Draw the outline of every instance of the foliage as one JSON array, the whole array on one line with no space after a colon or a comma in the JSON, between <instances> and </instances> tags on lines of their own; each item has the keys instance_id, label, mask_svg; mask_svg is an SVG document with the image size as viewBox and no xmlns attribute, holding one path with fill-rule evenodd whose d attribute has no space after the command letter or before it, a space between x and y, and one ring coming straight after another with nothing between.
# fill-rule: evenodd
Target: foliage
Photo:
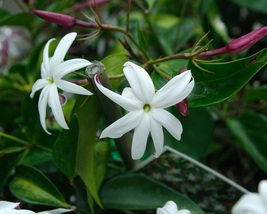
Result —
<instances>
[{"instance_id":1,"label":"foliage","mask_svg":"<svg viewBox=\"0 0 267 214\"><path fill-rule=\"evenodd\" d=\"M129 141L131 133L119 139L99 139L101 131L112 122L126 113L97 94L93 79L87 76L84 68L69 75L65 78L82 86L93 92L96 96L89 96L63 94L67 99L66 104L62 106L69 130L62 129L55 121L49 107L47 111L47 126L52 135L45 134L40 124L38 109L38 92L32 100L29 96L34 83L40 76L43 47L50 38L56 38L56 42L51 43L51 54L60 38L70 32L78 32L78 37L65 58L84 58L92 62L97 59L103 63L107 77L108 87L119 93L127 84L123 72L123 64L128 60L142 66L150 74L157 91L172 78L185 70L190 69L195 82L195 87L187 99L189 111L189 116L181 116L176 105L168 109L183 125L182 140L178 141L164 129L164 144L217 170L242 186L252 191L256 190L258 182L266 177L267 169L267 110L266 76L267 51L265 38L246 44L242 51L238 46L235 53L230 51L214 53L230 41L265 25L266 19L266 1L220 0L216 1L196 0L177 0L113 1L97 0L77 2L73 0L41 1L6 1L0 12L0 161L1 169L0 178L1 200L13 201L20 200L32 205L37 211L43 206L68 208L75 207L74 213L126 213L130 210L134 213L153 213L157 207L163 206L166 201L173 199L182 209L190 209L192 213L204 213L210 210L194 198L172 189L167 181L157 180L152 176L140 173L140 167L145 169L145 159L153 153L152 139L148 138L148 146L144 158L137 162L131 160ZM69 15L62 19L48 22L33 14L33 9ZM163 163L162 168L167 172L167 168ZM132 172L133 167L139 168Z\"/></svg>"}]
</instances>

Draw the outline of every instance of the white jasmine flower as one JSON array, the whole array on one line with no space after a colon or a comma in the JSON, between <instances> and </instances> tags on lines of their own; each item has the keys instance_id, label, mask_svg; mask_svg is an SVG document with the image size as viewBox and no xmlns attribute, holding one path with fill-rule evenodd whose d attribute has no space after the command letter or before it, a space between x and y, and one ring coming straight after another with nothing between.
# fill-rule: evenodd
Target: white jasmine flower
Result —
<instances>
[{"instance_id":1,"label":"white jasmine flower","mask_svg":"<svg viewBox=\"0 0 267 214\"><path fill-rule=\"evenodd\" d=\"M158 208L156 212L156 214L191 214L191 212L189 210L185 209L178 211L178 208L175 202L171 201L167 201L169 202L166 202L164 206L162 208Z\"/></svg>"},{"instance_id":2,"label":"white jasmine flower","mask_svg":"<svg viewBox=\"0 0 267 214\"><path fill-rule=\"evenodd\" d=\"M128 114L116 121L105 129L101 134L100 138L110 137L113 138L118 138L130 130L134 129L134 133L132 143L132 149L131 153L133 159L140 159L144 153L146 147L147 139L150 133L154 142L155 152L155 156L157 157L162 153L164 141L163 131L163 127L167 129L175 139L180 140L182 131L182 126L178 119L164 109L178 103L187 97L194 87L194 81L189 70L171 79L168 83L155 93L155 89L152 80L146 71L141 67L131 62L125 62L123 71L129 83L130 87L126 87L120 95L102 86L98 79L97 74L95 77L96 84L99 90L109 98L129 112Z\"/></svg>"},{"instance_id":3,"label":"white jasmine flower","mask_svg":"<svg viewBox=\"0 0 267 214\"><path fill-rule=\"evenodd\" d=\"M60 208L48 211L44 211L36 213L30 210L23 209L19 209L19 202L15 203L7 201L0 201L0 213L3 214L59 214L68 212L72 211L72 209L68 209Z\"/></svg>"},{"instance_id":4,"label":"white jasmine flower","mask_svg":"<svg viewBox=\"0 0 267 214\"><path fill-rule=\"evenodd\" d=\"M233 206L232 210L232 214L266 214L267 212L267 180L264 180L260 182L258 188L258 193L248 193L242 196L237 203Z\"/></svg>"},{"instance_id":5,"label":"white jasmine flower","mask_svg":"<svg viewBox=\"0 0 267 214\"><path fill-rule=\"evenodd\" d=\"M45 119L46 115L46 111L47 105L51 108L55 119L62 128L68 129L60 103L58 88L62 90L67 92L72 93L83 95L92 95L92 93L82 87L68 81L62 79L62 77L74 71L78 70L91 64L88 60L78 58L65 61L64 62L64 58L67 52L77 35L77 33L69 33L62 38L59 43L55 51L53 56L49 59L49 45L54 39L49 40L45 46L43 53L43 61L41 67L41 79L38 79L34 84L30 96L32 99L36 91L42 89L39 99L38 106L40 117L40 121L44 131L50 134L47 129Z\"/></svg>"}]
</instances>

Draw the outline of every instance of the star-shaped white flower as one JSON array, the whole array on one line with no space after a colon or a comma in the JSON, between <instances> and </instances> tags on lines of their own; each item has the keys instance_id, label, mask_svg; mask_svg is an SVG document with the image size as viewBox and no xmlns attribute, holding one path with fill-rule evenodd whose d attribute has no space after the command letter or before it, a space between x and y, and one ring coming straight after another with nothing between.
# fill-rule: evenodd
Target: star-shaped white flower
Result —
<instances>
[{"instance_id":1,"label":"star-shaped white flower","mask_svg":"<svg viewBox=\"0 0 267 214\"><path fill-rule=\"evenodd\" d=\"M178 210L178 208L175 202L171 201L167 201L169 202L166 202L164 206L162 208L158 208L156 212L156 214L191 214L191 212L190 211L186 209L180 210Z\"/></svg>"},{"instance_id":2,"label":"star-shaped white flower","mask_svg":"<svg viewBox=\"0 0 267 214\"><path fill-rule=\"evenodd\" d=\"M141 67L131 62L125 62L123 71L129 83L130 87L126 87L120 95L102 86L98 79L97 74L95 77L96 84L99 90L109 98L129 112L129 113L113 123L102 131L100 138L110 137L111 138L118 138L127 132L134 129L131 154L133 159L140 159L144 153L146 146L148 136L151 134L155 149L155 156L157 157L162 153L164 141L163 131L163 127L167 129L175 139L180 140L182 131L182 126L178 119L166 110L164 108L174 105L186 98L192 90L194 86L194 81L189 70L171 79L168 83L155 93L155 89L152 80L146 71Z\"/></svg>"},{"instance_id":3,"label":"star-shaped white flower","mask_svg":"<svg viewBox=\"0 0 267 214\"><path fill-rule=\"evenodd\" d=\"M47 105L51 108L55 119L62 128L68 129L61 106L59 97L58 88L64 91L77 94L84 95L92 95L92 93L82 87L68 81L62 79L62 77L74 71L78 70L91 64L88 60L82 59L81 58L64 61L64 58L67 52L77 35L78 34L73 32L66 35L62 38L57 46L53 56L50 59L49 54L49 48L50 44L54 39L49 40L45 46L43 53L43 61L41 67L41 79L38 79L34 84L30 96L32 99L37 90L43 89L40 94L38 105L38 108L40 116L40 121L44 131L50 134L47 129L45 120L46 116L46 111Z\"/></svg>"},{"instance_id":4,"label":"star-shaped white flower","mask_svg":"<svg viewBox=\"0 0 267 214\"><path fill-rule=\"evenodd\" d=\"M238 202L233 206L232 210L232 214L266 214L267 212L267 180L264 180L260 182L258 188L258 193L248 193L242 196Z\"/></svg>"},{"instance_id":5,"label":"star-shaped white flower","mask_svg":"<svg viewBox=\"0 0 267 214\"><path fill-rule=\"evenodd\" d=\"M15 202L4 201L0 201L0 213L3 214L59 214L69 212L73 210L71 209L66 209L62 208L54 209L55 210L44 211L36 213L30 210L23 209L19 209L19 202Z\"/></svg>"}]
</instances>

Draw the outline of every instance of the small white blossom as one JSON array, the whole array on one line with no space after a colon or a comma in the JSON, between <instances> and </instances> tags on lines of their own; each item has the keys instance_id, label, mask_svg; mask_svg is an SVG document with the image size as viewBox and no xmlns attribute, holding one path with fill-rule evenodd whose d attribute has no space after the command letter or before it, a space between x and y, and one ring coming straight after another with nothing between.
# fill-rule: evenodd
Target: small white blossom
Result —
<instances>
[{"instance_id":1,"label":"small white blossom","mask_svg":"<svg viewBox=\"0 0 267 214\"><path fill-rule=\"evenodd\" d=\"M169 202L166 202L164 206L162 208L158 208L156 212L156 214L191 214L191 212L190 211L186 209L180 210L178 210L178 208L175 202L171 201L167 201Z\"/></svg>"},{"instance_id":2,"label":"small white blossom","mask_svg":"<svg viewBox=\"0 0 267 214\"><path fill-rule=\"evenodd\" d=\"M237 203L233 206L232 210L232 214L266 214L267 212L267 180L264 180L260 182L258 188L258 193L248 193L242 196Z\"/></svg>"},{"instance_id":3,"label":"small white blossom","mask_svg":"<svg viewBox=\"0 0 267 214\"><path fill-rule=\"evenodd\" d=\"M129 83L130 87L126 87L120 95L102 86L96 74L95 79L96 84L99 90L109 98L129 112L128 114L116 121L106 128L101 134L100 138L110 137L113 138L118 138L127 132L134 129L134 133L132 143L132 149L131 153L133 159L140 159L144 153L149 134L151 134L155 149L155 156L157 157L162 153L164 141L163 131L163 127L167 129L175 139L180 140L182 131L182 126L179 120L166 110L164 108L172 106L178 103L187 97L194 87L194 80L192 80L191 72L190 70L186 71L181 74L174 77L164 86L155 93L154 85L148 73L141 67L131 62L125 62L123 71Z\"/></svg>"},{"instance_id":4,"label":"small white blossom","mask_svg":"<svg viewBox=\"0 0 267 214\"><path fill-rule=\"evenodd\" d=\"M68 212L72 211L72 209L68 209L60 208L52 210L46 211L44 211L36 213L30 210L23 209L19 209L19 202L16 203L7 201L0 201L0 213L3 214L59 214Z\"/></svg>"},{"instance_id":5,"label":"small white blossom","mask_svg":"<svg viewBox=\"0 0 267 214\"><path fill-rule=\"evenodd\" d=\"M55 119L62 128L68 129L61 106L59 97L58 88L62 90L67 92L72 93L83 95L92 95L92 93L84 88L68 81L61 79L66 75L74 71L78 70L91 64L88 60L82 59L81 58L64 61L64 58L67 52L77 35L77 33L69 33L62 38L57 46L53 56L50 59L49 54L49 48L50 44L54 39L49 40L45 46L43 53L43 61L41 67L41 79L38 79L34 84L30 96L32 99L36 91L42 89L40 95L38 104L38 108L40 116L40 121L44 131L50 134L47 129L45 120L46 116L46 111L47 105L51 108Z\"/></svg>"}]
</instances>

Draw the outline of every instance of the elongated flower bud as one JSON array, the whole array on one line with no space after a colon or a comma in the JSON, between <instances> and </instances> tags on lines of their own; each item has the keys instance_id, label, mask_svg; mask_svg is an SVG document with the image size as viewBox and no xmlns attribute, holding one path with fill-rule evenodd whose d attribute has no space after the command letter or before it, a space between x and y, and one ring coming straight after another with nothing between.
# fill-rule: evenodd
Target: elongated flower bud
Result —
<instances>
[{"instance_id":1,"label":"elongated flower bud","mask_svg":"<svg viewBox=\"0 0 267 214\"><path fill-rule=\"evenodd\" d=\"M267 35L267 26L260 28L242 36L238 38L233 40L230 42L225 46L221 48L211 50L203 52L198 55L198 57L210 57L223 54L230 53L228 54L236 53L240 52L248 48L260 40Z\"/></svg>"},{"instance_id":2,"label":"elongated flower bud","mask_svg":"<svg viewBox=\"0 0 267 214\"><path fill-rule=\"evenodd\" d=\"M187 99L185 99L180 102L176 104L176 106L179 112L184 116L188 116L189 114L188 102Z\"/></svg>"},{"instance_id":3,"label":"elongated flower bud","mask_svg":"<svg viewBox=\"0 0 267 214\"><path fill-rule=\"evenodd\" d=\"M90 28L98 28L98 26L96 23L90 22L86 22L75 18L69 15L58 13L45 11L39 10L33 10L32 12L41 18L49 22L55 23L61 25L65 27L69 27L78 26Z\"/></svg>"},{"instance_id":4,"label":"elongated flower bud","mask_svg":"<svg viewBox=\"0 0 267 214\"><path fill-rule=\"evenodd\" d=\"M49 22L51 22L56 23L65 27L71 27L75 25L76 25L76 19L74 17L64 14L52 12L45 11L39 10L33 10L32 12L41 18Z\"/></svg>"}]
</instances>

